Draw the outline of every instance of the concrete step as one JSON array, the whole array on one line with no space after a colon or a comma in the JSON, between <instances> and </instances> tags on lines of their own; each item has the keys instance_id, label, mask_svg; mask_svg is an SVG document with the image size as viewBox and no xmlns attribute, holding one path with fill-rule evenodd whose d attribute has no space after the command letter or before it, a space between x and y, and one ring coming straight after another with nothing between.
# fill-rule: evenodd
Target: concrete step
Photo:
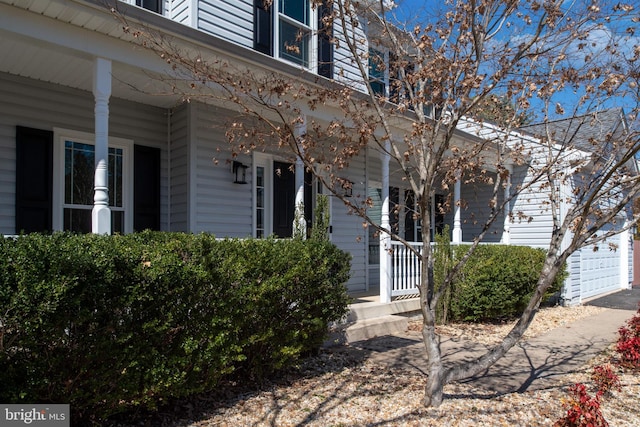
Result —
<instances>
[{"instance_id":1,"label":"concrete step","mask_svg":"<svg viewBox=\"0 0 640 427\"><path fill-rule=\"evenodd\" d=\"M420 303L419 298L411 298L413 299L397 300L387 304L382 304L377 302L373 302L352 304L350 307L350 311L347 317L347 322L354 322L368 319L372 319L383 316L401 314L409 315L420 310Z\"/></svg>"},{"instance_id":2,"label":"concrete step","mask_svg":"<svg viewBox=\"0 0 640 427\"><path fill-rule=\"evenodd\" d=\"M368 319L359 320L347 327L344 331L344 340L348 343L364 340L376 337L400 333L406 331L408 324L408 318L400 315L385 315Z\"/></svg>"},{"instance_id":3,"label":"concrete step","mask_svg":"<svg viewBox=\"0 0 640 427\"><path fill-rule=\"evenodd\" d=\"M418 298L402 300L397 300L387 304L372 302L352 304L348 315L341 321L331 326L329 336L324 346L329 346L364 340L380 336L401 333L407 330L409 319L419 315L420 303Z\"/></svg>"}]
</instances>

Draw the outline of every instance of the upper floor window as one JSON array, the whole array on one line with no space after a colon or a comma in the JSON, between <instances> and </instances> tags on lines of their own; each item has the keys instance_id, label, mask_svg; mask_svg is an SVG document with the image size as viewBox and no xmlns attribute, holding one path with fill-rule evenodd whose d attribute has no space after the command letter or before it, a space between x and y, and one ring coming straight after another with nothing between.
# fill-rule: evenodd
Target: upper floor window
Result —
<instances>
[{"instance_id":1,"label":"upper floor window","mask_svg":"<svg viewBox=\"0 0 640 427\"><path fill-rule=\"evenodd\" d=\"M155 12L159 14L162 14L162 1L164 0L136 0L135 4L138 6L151 11Z\"/></svg>"},{"instance_id":2,"label":"upper floor window","mask_svg":"<svg viewBox=\"0 0 640 427\"><path fill-rule=\"evenodd\" d=\"M384 53L375 49L369 48L368 62L369 82L374 93L379 96L386 96L386 83L387 79L385 75L386 73L387 67Z\"/></svg>"},{"instance_id":3,"label":"upper floor window","mask_svg":"<svg viewBox=\"0 0 640 427\"><path fill-rule=\"evenodd\" d=\"M309 69L316 69L318 74L331 78L332 67L328 66L333 60L330 29L324 28L322 17L328 12L327 6L312 7L311 0L278 0L273 2L264 0L254 0L254 48L261 52L287 61Z\"/></svg>"},{"instance_id":4,"label":"upper floor window","mask_svg":"<svg viewBox=\"0 0 640 427\"><path fill-rule=\"evenodd\" d=\"M311 10L309 0L279 0L278 3L279 8L278 13L278 30L276 33L278 52L278 56L283 59L293 62L309 69L312 38L311 18Z\"/></svg>"}]
</instances>

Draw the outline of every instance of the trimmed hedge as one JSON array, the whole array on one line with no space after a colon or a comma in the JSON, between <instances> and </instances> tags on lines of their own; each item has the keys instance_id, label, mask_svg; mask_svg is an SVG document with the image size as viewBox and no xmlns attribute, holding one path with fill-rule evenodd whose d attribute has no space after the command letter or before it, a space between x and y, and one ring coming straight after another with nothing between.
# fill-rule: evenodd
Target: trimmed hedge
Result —
<instances>
[{"instance_id":1,"label":"trimmed hedge","mask_svg":"<svg viewBox=\"0 0 640 427\"><path fill-rule=\"evenodd\" d=\"M145 232L121 236L76 235L59 232L49 236L35 234L0 240L0 401L7 403L32 402L70 403L76 419L102 420L109 416L132 408L153 409L163 402L214 388L223 376L233 373L258 378L295 361L303 354L317 349L324 339L329 323L345 315L349 301L344 284L348 280L350 257L328 242L292 240L216 240L212 235Z\"/></svg>"},{"instance_id":2,"label":"trimmed hedge","mask_svg":"<svg viewBox=\"0 0 640 427\"><path fill-rule=\"evenodd\" d=\"M494 320L519 316L523 311L535 289L545 258L545 250L521 246L491 245L480 245L476 249L452 287L451 294L448 300L448 312L451 320L467 321ZM545 300L561 289L563 281L567 276L566 267L557 275L553 284L546 294ZM466 245L451 246L453 259L459 259L470 247Z\"/></svg>"}]
</instances>

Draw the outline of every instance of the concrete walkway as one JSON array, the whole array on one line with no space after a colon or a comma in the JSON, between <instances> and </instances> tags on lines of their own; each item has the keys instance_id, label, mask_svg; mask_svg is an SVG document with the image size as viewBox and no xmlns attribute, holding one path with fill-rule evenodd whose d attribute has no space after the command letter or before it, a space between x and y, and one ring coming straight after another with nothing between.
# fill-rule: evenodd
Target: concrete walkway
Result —
<instances>
[{"instance_id":1,"label":"concrete walkway","mask_svg":"<svg viewBox=\"0 0 640 427\"><path fill-rule=\"evenodd\" d=\"M589 361L617 339L617 331L637 311L640 298L640 286L588 302L588 304L606 307L605 311L552 330L547 333L516 345L499 361L486 372L466 381L472 381L475 385L502 393L538 389L546 387L559 376L579 370ZM368 359L390 369L403 367L425 372L426 368L425 352L419 332L400 336L389 336L376 338L351 344L353 348L366 353ZM445 339L442 343L442 348L445 359L452 362L471 359L483 353L487 349L483 345L463 340Z\"/></svg>"}]
</instances>

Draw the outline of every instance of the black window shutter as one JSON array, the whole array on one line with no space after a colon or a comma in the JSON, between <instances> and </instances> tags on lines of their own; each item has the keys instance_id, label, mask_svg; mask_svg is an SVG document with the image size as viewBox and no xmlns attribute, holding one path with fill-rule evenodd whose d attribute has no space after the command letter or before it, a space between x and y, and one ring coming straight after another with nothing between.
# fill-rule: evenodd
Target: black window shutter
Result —
<instances>
[{"instance_id":1,"label":"black window shutter","mask_svg":"<svg viewBox=\"0 0 640 427\"><path fill-rule=\"evenodd\" d=\"M141 231L147 229L156 230L160 230L160 172L161 160L160 149L138 145L134 145L134 231Z\"/></svg>"},{"instance_id":2,"label":"black window shutter","mask_svg":"<svg viewBox=\"0 0 640 427\"><path fill-rule=\"evenodd\" d=\"M16 188L15 219L16 233L25 232L48 232L52 230L52 191L53 169L53 132L17 126L16 131Z\"/></svg>"},{"instance_id":3,"label":"black window shutter","mask_svg":"<svg viewBox=\"0 0 640 427\"><path fill-rule=\"evenodd\" d=\"M265 7L265 0L254 0L254 49L268 55L273 55L272 42L272 27L273 23L272 18L272 6Z\"/></svg>"},{"instance_id":4,"label":"black window shutter","mask_svg":"<svg viewBox=\"0 0 640 427\"><path fill-rule=\"evenodd\" d=\"M324 24L323 17L328 16L331 12L332 2L323 1L321 6L319 7L318 20L318 74L327 78L333 78L333 47L331 41L333 34L333 26Z\"/></svg>"}]
</instances>

